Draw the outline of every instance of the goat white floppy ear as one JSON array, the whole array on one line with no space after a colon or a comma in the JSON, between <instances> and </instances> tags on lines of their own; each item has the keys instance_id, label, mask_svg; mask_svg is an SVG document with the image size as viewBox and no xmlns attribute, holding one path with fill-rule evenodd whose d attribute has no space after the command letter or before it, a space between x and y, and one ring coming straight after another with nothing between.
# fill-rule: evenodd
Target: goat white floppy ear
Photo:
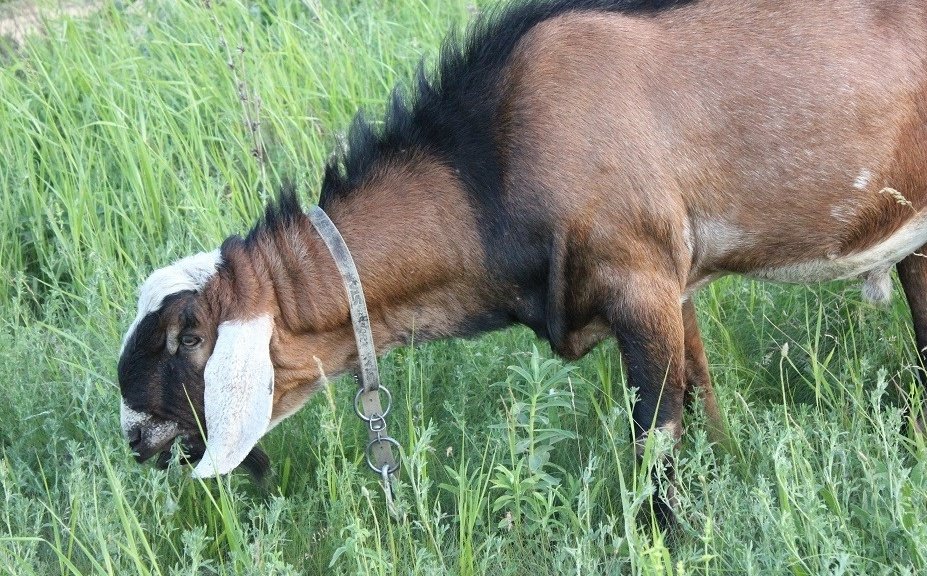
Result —
<instances>
[{"instance_id":1,"label":"goat white floppy ear","mask_svg":"<svg viewBox=\"0 0 927 576\"><path fill-rule=\"evenodd\" d=\"M264 315L245 321L223 322L218 329L218 338L212 354L206 365L204 375L205 383L204 404L207 438L205 454L193 472L194 478L205 478L228 473L240 464L269 427L271 417L274 382L274 371L270 356L270 343L273 327L271 316Z\"/></svg>"}]
</instances>

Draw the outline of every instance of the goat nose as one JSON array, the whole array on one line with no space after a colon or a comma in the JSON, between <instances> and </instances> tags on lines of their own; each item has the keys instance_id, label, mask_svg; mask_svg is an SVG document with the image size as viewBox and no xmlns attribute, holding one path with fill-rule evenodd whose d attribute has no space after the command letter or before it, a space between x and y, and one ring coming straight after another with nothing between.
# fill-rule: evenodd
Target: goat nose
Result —
<instances>
[{"instance_id":1,"label":"goat nose","mask_svg":"<svg viewBox=\"0 0 927 576\"><path fill-rule=\"evenodd\" d=\"M126 435L129 445L133 452L137 452L142 442L142 431L140 427L137 427L127 431Z\"/></svg>"}]
</instances>

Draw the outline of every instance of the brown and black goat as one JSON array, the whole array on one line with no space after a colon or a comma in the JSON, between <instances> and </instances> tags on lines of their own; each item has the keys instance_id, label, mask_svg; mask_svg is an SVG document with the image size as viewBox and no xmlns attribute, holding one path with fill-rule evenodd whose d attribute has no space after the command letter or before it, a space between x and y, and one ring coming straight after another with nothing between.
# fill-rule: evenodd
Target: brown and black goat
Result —
<instances>
[{"instance_id":1,"label":"brown and black goat","mask_svg":"<svg viewBox=\"0 0 927 576\"><path fill-rule=\"evenodd\" d=\"M896 266L911 309L920 353L927 347L927 260L916 253L927 241L927 2L764 0L541 0L524 2L477 21L462 43L447 41L433 75L421 74L408 98L396 91L380 130L358 120L351 129L347 154L326 169L319 202L342 232L360 270L379 352L409 341L414 326L417 341L471 335L519 323L528 325L565 358L578 358L603 338L614 335L625 359L628 383L640 391L633 415L639 437L656 426L679 438L686 391L702 388L710 416L718 418L692 302L696 289L727 273L792 283L862 278L865 297L880 301L890 296L890 269ZM123 429L139 460L163 453L179 435L199 463L196 475L224 474L239 465L266 466L255 444L268 430L301 407L318 385L321 365L330 376L354 369L357 358L345 290L330 255L291 193L284 194L246 238L231 237L215 252L192 256L154 273L141 288L138 314L124 340L119 366ZM197 431L197 417L206 422L206 440Z\"/></svg>"}]
</instances>

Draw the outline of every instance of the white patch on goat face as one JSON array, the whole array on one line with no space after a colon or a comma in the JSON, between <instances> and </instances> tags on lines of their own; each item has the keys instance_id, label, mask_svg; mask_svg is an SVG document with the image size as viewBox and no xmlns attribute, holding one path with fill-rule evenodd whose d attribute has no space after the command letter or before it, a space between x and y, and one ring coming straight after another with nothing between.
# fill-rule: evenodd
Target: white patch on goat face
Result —
<instances>
[{"instance_id":1,"label":"white patch on goat face","mask_svg":"<svg viewBox=\"0 0 927 576\"><path fill-rule=\"evenodd\" d=\"M175 438L179 432L179 426L175 422L164 420L158 420L149 414L133 410L122 400L120 408L121 427L126 438L131 438L131 433L138 429L142 430L145 446L157 446Z\"/></svg>"},{"instance_id":2,"label":"white patch on goat face","mask_svg":"<svg viewBox=\"0 0 927 576\"><path fill-rule=\"evenodd\" d=\"M854 180L853 187L858 190L865 190L868 186L871 181L873 175L870 169L863 169L859 174Z\"/></svg>"},{"instance_id":3,"label":"white patch on goat face","mask_svg":"<svg viewBox=\"0 0 927 576\"><path fill-rule=\"evenodd\" d=\"M136 411L131 408L122 399L120 409L121 426L124 434L128 435L130 431L135 429L151 420L151 416L148 414Z\"/></svg>"},{"instance_id":4,"label":"white patch on goat face","mask_svg":"<svg viewBox=\"0 0 927 576\"><path fill-rule=\"evenodd\" d=\"M215 273L221 262L221 255L218 249L211 252L202 252L182 259L166 267L157 270L150 275L142 285L139 294L137 315L125 334L120 352L121 357L126 344L138 325L146 315L159 310L166 297L184 291L198 291L206 284Z\"/></svg>"},{"instance_id":5,"label":"white patch on goat face","mask_svg":"<svg viewBox=\"0 0 927 576\"><path fill-rule=\"evenodd\" d=\"M878 243L862 251L847 255L833 254L824 259L811 260L786 265L775 268L759 269L746 274L753 277L788 283L807 283L846 279L859 277L865 274L885 270L884 275L874 274L871 289L875 290L874 294L882 293L889 268L927 243L927 212L921 212L890 236Z\"/></svg>"}]
</instances>

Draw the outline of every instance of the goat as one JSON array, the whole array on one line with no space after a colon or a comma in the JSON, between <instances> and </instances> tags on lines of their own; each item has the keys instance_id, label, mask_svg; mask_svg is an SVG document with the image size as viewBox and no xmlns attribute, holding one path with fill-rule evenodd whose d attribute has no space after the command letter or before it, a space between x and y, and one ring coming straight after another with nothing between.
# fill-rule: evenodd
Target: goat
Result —
<instances>
[{"instance_id":1,"label":"goat","mask_svg":"<svg viewBox=\"0 0 927 576\"><path fill-rule=\"evenodd\" d=\"M367 295L375 342L380 352L409 342L414 325L418 341L473 335L519 323L529 326L561 356L575 360L608 335L617 338L630 384L639 391L633 414L637 441L656 428L679 440L684 403L691 392L700 388L711 420L720 421L691 297L707 283L727 273L796 284L862 277L866 298L885 301L890 292L889 270L895 265L910 306L922 362L927 344L927 260L916 254L927 238L927 1L681 0L533 0L479 18L462 41L446 40L434 74L420 73L409 98L395 90L379 130L358 117L350 130L348 151L326 167L318 203L336 223L353 254ZM300 408L319 385L321 367L330 375L352 370L357 359L348 307L339 273L292 191L285 191L246 237L231 236L216 252L197 254L156 272L141 287L137 317L126 334L118 365L124 432L139 460L162 453L180 436L194 459L198 477L227 473L243 462L261 470L267 461L255 446L262 435ZM659 519L672 523L672 466L669 489L655 505ZM205 421L206 439L198 432L197 419Z\"/></svg>"}]
</instances>

